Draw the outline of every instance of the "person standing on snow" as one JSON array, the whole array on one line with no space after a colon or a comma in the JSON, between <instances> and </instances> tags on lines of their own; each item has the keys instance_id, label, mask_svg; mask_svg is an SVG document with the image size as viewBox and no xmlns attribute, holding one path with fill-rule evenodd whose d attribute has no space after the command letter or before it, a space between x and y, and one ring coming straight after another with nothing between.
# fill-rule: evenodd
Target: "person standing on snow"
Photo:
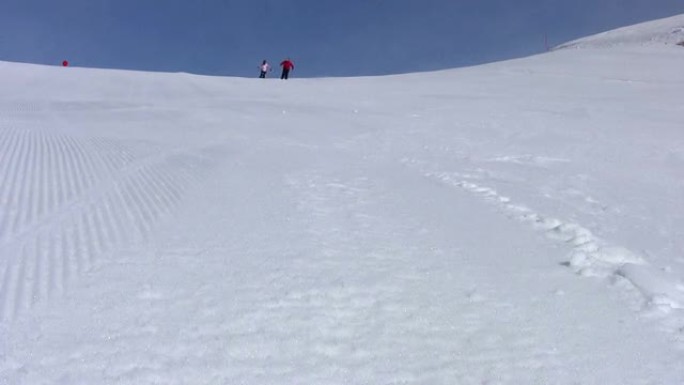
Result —
<instances>
[{"instance_id":1,"label":"person standing on snow","mask_svg":"<svg viewBox=\"0 0 684 385\"><path fill-rule=\"evenodd\" d=\"M292 61L288 58L286 59L279 64L282 68L281 80L282 79L288 79L289 77L289 73L293 68L294 70L294 65Z\"/></svg>"},{"instance_id":2,"label":"person standing on snow","mask_svg":"<svg viewBox=\"0 0 684 385\"><path fill-rule=\"evenodd\" d=\"M267 72L270 72L271 68L271 67L266 60L263 60L262 64L260 66L260 73L259 78L265 78Z\"/></svg>"}]
</instances>

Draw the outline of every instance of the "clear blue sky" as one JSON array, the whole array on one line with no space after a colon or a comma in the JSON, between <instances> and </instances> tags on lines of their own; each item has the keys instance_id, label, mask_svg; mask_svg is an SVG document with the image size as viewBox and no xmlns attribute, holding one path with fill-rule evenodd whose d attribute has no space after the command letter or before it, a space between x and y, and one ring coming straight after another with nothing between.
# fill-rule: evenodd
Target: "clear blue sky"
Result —
<instances>
[{"instance_id":1,"label":"clear blue sky","mask_svg":"<svg viewBox=\"0 0 684 385\"><path fill-rule=\"evenodd\" d=\"M276 65L287 55L297 64L293 75L300 77L369 75L420 71L456 67L522 56L543 51L545 33L552 44L642 21L684 13L684 0L298 0L1 0L0 5L0 60L55 64L67 59L76 66L188 72L205 74L254 77L261 59L267 59Z\"/></svg>"}]
</instances>

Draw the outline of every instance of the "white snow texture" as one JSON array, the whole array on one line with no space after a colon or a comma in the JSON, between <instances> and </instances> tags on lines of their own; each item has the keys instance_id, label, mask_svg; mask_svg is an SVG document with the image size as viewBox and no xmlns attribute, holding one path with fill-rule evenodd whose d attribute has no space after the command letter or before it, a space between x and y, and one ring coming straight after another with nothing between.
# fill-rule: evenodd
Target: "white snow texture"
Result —
<instances>
[{"instance_id":1,"label":"white snow texture","mask_svg":"<svg viewBox=\"0 0 684 385\"><path fill-rule=\"evenodd\" d=\"M684 384L684 52L684 15L580 39L544 55L464 69L370 78L262 80L0 63L0 384L666 384Z\"/></svg>"}]
</instances>

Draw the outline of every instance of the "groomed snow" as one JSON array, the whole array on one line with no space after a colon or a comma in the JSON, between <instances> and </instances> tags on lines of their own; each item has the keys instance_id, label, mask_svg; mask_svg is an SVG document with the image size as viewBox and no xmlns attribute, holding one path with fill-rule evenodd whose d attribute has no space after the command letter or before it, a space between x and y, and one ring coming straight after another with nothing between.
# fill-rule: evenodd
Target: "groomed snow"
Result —
<instances>
[{"instance_id":1,"label":"groomed snow","mask_svg":"<svg viewBox=\"0 0 684 385\"><path fill-rule=\"evenodd\" d=\"M263 80L38 66L0 61L0 384L684 384L684 48L662 42L684 23L683 16L609 33L610 39L621 44L593 44L594 49L560 50L534 57L451 71L371 78Z\"/></svg>"},{"instance_id":2,"label":"groomed snow","mask_svg":"<svg viewBox=\"0 0 684 385\"><path fill-rule=\"evenodd\" d=\"M672 17L657 20L601 33L595 35L569 42L558 47L559 48L606 48L618 46L633 46L638 45L643 46L650 45L677 44L684 43L684 15L677 15Z\"/></svg>"}]
</instances>

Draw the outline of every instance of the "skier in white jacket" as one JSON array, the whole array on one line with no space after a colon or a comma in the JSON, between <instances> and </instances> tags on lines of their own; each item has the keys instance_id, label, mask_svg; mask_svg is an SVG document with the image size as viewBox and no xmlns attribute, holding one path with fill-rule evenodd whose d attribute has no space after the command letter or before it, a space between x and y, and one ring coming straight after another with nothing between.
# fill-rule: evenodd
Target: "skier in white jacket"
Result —
<instances>
[{"instance_id":1,"label":"skier in white jacket","mask_svg":"<svg viewBox=\"0 0 684 385\"><path fill-rule=\"evenodd\" d=\"M262 64L260 66L260 73L259 78L265 78L268 71L269 73L271 69L271 67L266 60L263 60Z\"/></svg>"}]
</instances>

